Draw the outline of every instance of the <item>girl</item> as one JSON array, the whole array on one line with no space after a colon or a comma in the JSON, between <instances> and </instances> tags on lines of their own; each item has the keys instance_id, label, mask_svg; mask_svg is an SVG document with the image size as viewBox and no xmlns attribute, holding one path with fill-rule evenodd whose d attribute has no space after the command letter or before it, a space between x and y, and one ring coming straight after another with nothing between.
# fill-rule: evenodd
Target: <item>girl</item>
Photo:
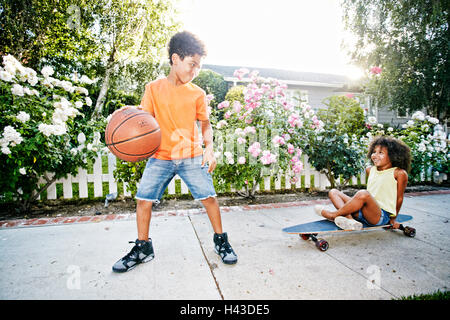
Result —
<instances>
[{"instance_id":1,"label":"girl","mask_svg":"<svg viewBox=\"0 0 450 320\"><path fill-rule=\"evenodd\" d=\"M399 226L395 219L401 208L405 189L407 185L408 177L408 173L410 169L411 156L409 147L401 141L392 137L382 136L374 139L370 145L367 156L371 161L374 166L366 168L366 174L368 175L367 190L359 190L352 198L337 189L330 190L328 195L337 211L331 211L325 210L323 206L318 205L314 208L316 213L326 218L335 222L341 229L348 230L359 230L363 228L362 221L370 226L375 226L391 224L396 230Z\"/></svg>"}]
</instances>

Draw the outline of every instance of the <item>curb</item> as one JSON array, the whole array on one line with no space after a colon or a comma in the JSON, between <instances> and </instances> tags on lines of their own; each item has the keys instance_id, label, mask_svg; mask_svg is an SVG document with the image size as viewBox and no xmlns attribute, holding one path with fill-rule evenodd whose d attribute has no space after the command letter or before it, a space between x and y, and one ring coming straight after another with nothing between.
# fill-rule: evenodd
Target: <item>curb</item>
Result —
<instances>
[{"instance_id":1,"label":"curb","mask_svg":"<svg viewBox=\"0 0 450 320\"><path fill-rule=\"evenodd\" d=\"M6 220L0 221L0 229L13 228L19 228L45 226L70 224L91 223L95 223L103 221L134 220L136 216L135 212L131 213L87 216L56 217ZM220 207L221 212L224 213L240 211L253 211L267 209L272 209L294 207L309 206L317 204L330 204L330 199L318 199L316 200L309 200L289 202L265 204L234 206L226 206ZM187 216L202 214L206 214L206 210L203 208L198 208L194 209L169 210L163 211L154 211L151 218L158 217ZM450 194L450 190L438 190L434 191L427 191L406 193L404 197L410 197L432 195Z\"/></svg>"}]
</instances>

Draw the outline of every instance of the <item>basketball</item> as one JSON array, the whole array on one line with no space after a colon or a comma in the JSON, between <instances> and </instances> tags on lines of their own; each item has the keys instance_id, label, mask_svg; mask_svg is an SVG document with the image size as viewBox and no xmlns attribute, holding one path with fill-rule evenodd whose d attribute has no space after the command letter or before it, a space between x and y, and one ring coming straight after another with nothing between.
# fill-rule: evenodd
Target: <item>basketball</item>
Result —
<instances>
[{"instance_id":1,"label":"basketball","mask_svg":"<svg viewBox=\"0 0 450 320\"><path fill-rule=\"evenodd\" d=\"M161 141L161 134L159 125L152 115L145 111L132 107L127 107L115 111L112 115L105 130L105 141L108 148L115 156L122 160L129 162L136 162L144 160L152 156L159 148Z\"/></svg>"}]
</instances>

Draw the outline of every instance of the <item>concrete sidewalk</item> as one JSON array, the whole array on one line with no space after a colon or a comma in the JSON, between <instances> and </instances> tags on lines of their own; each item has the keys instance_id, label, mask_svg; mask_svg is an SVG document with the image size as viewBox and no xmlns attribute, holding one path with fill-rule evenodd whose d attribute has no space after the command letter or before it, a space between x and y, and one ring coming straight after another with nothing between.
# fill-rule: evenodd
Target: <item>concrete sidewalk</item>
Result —
<instances>
[{"instance_id":1,"label":"concrete sidewalk","mask_svg":"<svg viewBox=\"0 0 450 320\"><path fill-rule=\"evenodd\" d=\"M356 233L346 233L322 235L331 244L327 252L319 252L311 241L303 241L297 236L283 233L281 229L288 226L317 220L312 202L292 204L277 208L269 206L251 209L238 207L222 211L224 230L228 232L231 243L239 257L239 262L232 266L224 265L213 250L212 229L206 214L175 216L162 215L153 217L150 230L155 250L155 259L123 275L111 272L111 266L134 246L127 241L136 239L136 224L133 216L127 219L93 222L0 228L0 299L176 299L201 300L282 299L391 299L414 294L427 293L450 289L450 193L433 195L405 196L402 213L413 215L414 220L405 224L417 228L416 238L408 238L400 231L380 230Z\"/></svg>"}]
</instances>

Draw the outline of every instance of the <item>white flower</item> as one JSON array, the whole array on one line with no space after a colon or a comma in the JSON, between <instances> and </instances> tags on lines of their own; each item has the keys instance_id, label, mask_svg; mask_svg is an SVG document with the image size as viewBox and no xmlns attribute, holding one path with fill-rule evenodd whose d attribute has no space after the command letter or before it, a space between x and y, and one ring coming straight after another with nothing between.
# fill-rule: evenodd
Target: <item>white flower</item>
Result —
<instances>
[{"instance_id":1,"label":"white flower","mask_svg":"<svg viewBox=\"0 0 450 320\"><path fill-rule=\"evenodd\" d=\"M388 132L392 132L393 130L393 128L392 127L388 127L387 131L388 129Z\"/></svg>"},{"instance_id":2,"label":"white flower","mask_svg":"<svg viewBox=\"0 0 450 320\"><path fill-rule=\"evenodd\" d=\"M437 125L438 123L439 125L439 120L437 118L431 117L427 120L433 124Z\"/></svg>"},{"instance_id":3,"label":"white flower","mask_svg":"<svg viewBox=\"0 0 450 320\"><path fill-rule=\"evenodd\" d=\"M412 115L412 119L414 120L418 120L423 121L425 120L425 116L422 111L417 111Z\"/></svg>"},{"instance_id":4,"label":"white flower","mask_svg":"<svg viewBox=\"0 0 450 320\"><path fill-rule=\"evenodd\" d=\"M92 106L92 101L90 97L86 97L86 105L88 106Z\"/></svg>"},{"instance_id":5,"label":"white flower","mask_svg":"<svg viewBox=\"0 0 450 320\"><path fill-rule=\"evenodd\" d=\"M87 84L91 84L95 82L96 81L92 80L85 75L84 75L80 78L80 82L83 83Z\"/></svg>"},{"instance_id":6,"label":"white flower","mask_svg":"<svg viewBox=\"0 0 450 320\"><path fill-rule=\"evenodd\" d=\"M11 92L15 95L20 96L24 96L24 91L23 87L19 84L14 84L11 90Z\"/></svg>"},{"instance_id":7,"label":"white flower","mask_svg":"<svg viewBox=\"0 0 450 320\"><path fill-rule=\"evenodd\" d=\"M62 135L66 133L66 128L65 124L60 124L50 125L42 123L38 126L38 130L46 136L48 137L51 135Z\"/></svg>"},{"instance_id":8,"label":"white flower","mask_svg":"<svg viewBox=\"0 0 450 320\"><path fill-rule=\"evenodd\" d=\"M26 173L26 169L24 168L20 168L19 170L20 174L25 175Z\"/></svg>"},{"instance_id":9,"label":"white flower","mask_svg":"<svg viewBox=\"0 0 450 320\"><path fill-rule=\"evenodd\" d=\"M1 70L0 73L0 79L3 81L8 82L12 82L13 76L12 74L4 70Z\"/></svg>"},{"instance_id":10,"label":"white flower","mask_svg":"<svg viewBox=\"0 0 450 320\"><path fill-rule=\"evenodd\" d=\"M41 71L42 75L46 78L50 77L49 76L53 75L54 71L52 67L50 66L44 66Z\"/></svg>"},{"instance_id":11,"label":"white flower","mask_svg":"<svg viewBox=\"0 0 450 320\"><path fill-rule=\"evenodd\" d=\"M27 122L30 118L30 115L27 113L23 111L20 111L18 115L17 114L17 119L23 123Z\"/></svg>"},{"instance_id":12,"label":"white flower","mask_svg":"<svg viewBox=\"0 0 450 320\"><path fill-rule=\"evenodd\" d=\"M75 107L79 109L82 108L83 104L81 101L76 101L75 103Z\"/></svg>"},{"instance_id":13,"label":"white flower","mask_svg":"<svg viewBox=\"0 0 450 320\"><path fill-rule=\"evenodd\" d=\"M87 96L89 93L87 89L83 87L74 87L75 92L83 94Z\"/></svg>"},{"instance_id":14,"label":"white flower","mask_svg":"<svg viewBox=\"0 0 450 320\"><path fill-rule=\"evenodd\" d=\"M40 125L39 123L38 129L41 133L48 137L54 132L52 127L54 126L42 123Z\"/></svg>"},{"instance_id":15,"label":"white flower","mask_svg":"<svg viewBox=\"0 0 450 320\"><path fill-rule=\"evenodd\" d=\"M84 144L86 140L86 137L84 133L82 132L80 132L77 137L77 139L80 144Z\"/></svg>"},{"instance_id":16,"label":"white flower","mask_svg":"<svg viewBox=\"0 0 450 320\"><path fill-rule=\"evenodd\" d=\"M9 148L7 147L2 147L1 150L2 153L8 155L6 154L11 154L11 152Z\"/></svg>"},{"instance_id":17,"label":"white flower","mask_svg":"<svg viewBox=\"0 0 450 320\"><path fill-rule=\"evenodd\" d=\"M75 89L72 85L72 83L68 81L64 80L62 81L60 81L60 85L59 86L63 88L66 91L70 93L73 93Z\"/></svg>"},{"instance_id":18,"label":"white flower","mask_svg":"<svg viewBox=\"0 0 450 320\"><path fill-rule=\"evenodd\" d=\"M3 137L1 140L0 138L2 146L7 147L10 142L12 146L19 144L23 141L23 139L20 133L15 130L12 126L6 126L4 129L3 133Z\"/></svg>"},{"instance_id":19,"label":"white flower","mask_svg":"<svg viewBox=\"0 0 450 320\"><path fill-rule=\"evenodd\" d=\"M369 118L368 116L368 120L369 124L373 125L377 123L376 117L372 116L370 116Z\"/></svg>"}]
</instances>

